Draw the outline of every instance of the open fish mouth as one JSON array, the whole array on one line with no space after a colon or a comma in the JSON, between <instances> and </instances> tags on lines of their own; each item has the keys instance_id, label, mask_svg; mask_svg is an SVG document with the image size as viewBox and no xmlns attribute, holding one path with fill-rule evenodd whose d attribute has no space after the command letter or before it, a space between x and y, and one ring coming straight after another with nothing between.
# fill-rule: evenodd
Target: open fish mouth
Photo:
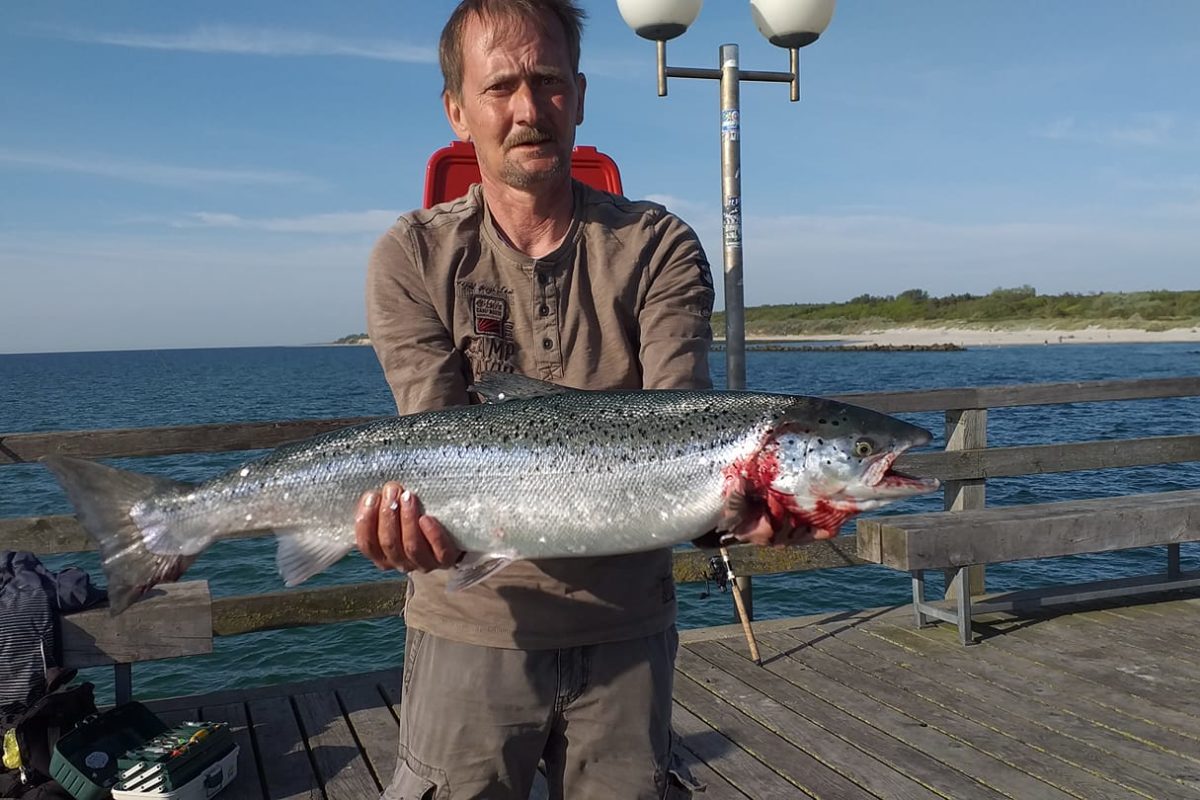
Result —
<instances>
[{"instance_id":1,"label":"open fish mouth","mask_svg":"<svg viewBox=\"0 0 1200 800\"><path fill-rule=\"evenodd\" d=\"M892 469L894 462L907 448L882 454L867 467L863 481L866 485L877 491L888 494L911 494L932 492L941 486L939 479L912 476Z\"/></svg>"}]
</instances>

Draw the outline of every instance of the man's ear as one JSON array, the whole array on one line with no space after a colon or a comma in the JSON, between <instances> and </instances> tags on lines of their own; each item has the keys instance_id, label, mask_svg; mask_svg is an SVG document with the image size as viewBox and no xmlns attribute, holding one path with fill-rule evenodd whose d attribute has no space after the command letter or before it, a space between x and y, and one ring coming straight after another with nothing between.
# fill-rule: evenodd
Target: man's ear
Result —
<instances>
[{"instance_id":1,"label":"man's ear","mask_svg":"<svg viewBox=\"0 0 1200 800\"><path fill-rule=\"evenodd\" d=\"M581 125L584 119L585 96L587 85L586 75L580 72L577 76L578 97L577 116L576 126Z\"/></svg>"},{"instance_id":2,"label":"man's ear","mask_svg":"<svg viewBox=\"0 0 1200 800\"><path fill-rule=\"evenodd\" d=\"M468 142L472 139L465 120L465 116L459 99L453 96L451 92L445 91L443 95L444 108L449 124L460 141Z\"/></svg>"}]
</instances>

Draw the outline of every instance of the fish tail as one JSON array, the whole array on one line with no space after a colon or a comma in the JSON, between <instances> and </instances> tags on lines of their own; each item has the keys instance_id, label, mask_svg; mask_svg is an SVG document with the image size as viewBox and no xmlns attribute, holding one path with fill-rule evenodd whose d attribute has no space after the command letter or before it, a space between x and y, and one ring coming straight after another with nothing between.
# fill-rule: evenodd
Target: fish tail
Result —
<instances>
[{"instance_id":1,"label":"fish tail","mask_svg":"<svg viewBox=\"0 0 1200 800\"><path fill-rule=\"evenodd\" d=\"M143 532L129 512L136 503L164 491L176 491L188 484L118 469L91 461L67 456L47 456L42 461L57 478L75 509L77 519L98 548L102 567L106 577L110 611L114 615L120 613L158 583L177 580L195 560L196 555L153 553L147 548Z\"/></svg>"}]
</instances>

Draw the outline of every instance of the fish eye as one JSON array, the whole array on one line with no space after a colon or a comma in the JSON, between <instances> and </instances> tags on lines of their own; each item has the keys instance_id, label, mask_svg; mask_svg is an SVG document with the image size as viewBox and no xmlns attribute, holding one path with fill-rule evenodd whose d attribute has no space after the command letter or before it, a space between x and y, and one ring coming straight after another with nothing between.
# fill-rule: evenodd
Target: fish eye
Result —
<instances>
[{"instance_id":1,"label":"fish eye","mask_svg":"<svg viewBox=\"0 0 1200 800\"><path fill-rule=\"evenodd\" d=\"M869 456L874 452L875 446L873 442L866 438L857 440L854 444L853 449L855 456L862 458Z\"/></svg>"}]
</instances>

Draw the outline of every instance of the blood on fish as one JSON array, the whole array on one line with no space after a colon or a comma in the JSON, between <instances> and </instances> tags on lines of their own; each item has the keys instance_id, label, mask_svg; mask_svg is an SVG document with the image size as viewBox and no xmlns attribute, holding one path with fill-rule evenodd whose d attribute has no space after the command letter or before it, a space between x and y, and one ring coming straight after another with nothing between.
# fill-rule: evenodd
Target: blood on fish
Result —
<instances>
[{"instance_id":1,"label":"blood on fish","mask_svg":"<svg viewBox=\"0 0 1200 800\"><path fill-rule=\"evenodd\" d=\"M772 444L768 444L754 454L734 462L723 470L725 497L742 494L746 506L754 511L765 512L774 528L788 527L795 528L805 526L836 532L845 521L861 510L851 501L836 503L824 498L815 498L815 508L808 509L801 507L793 495L774 489L773 485L781 471L777 448Z\"/></svg>"}]
</instances>

